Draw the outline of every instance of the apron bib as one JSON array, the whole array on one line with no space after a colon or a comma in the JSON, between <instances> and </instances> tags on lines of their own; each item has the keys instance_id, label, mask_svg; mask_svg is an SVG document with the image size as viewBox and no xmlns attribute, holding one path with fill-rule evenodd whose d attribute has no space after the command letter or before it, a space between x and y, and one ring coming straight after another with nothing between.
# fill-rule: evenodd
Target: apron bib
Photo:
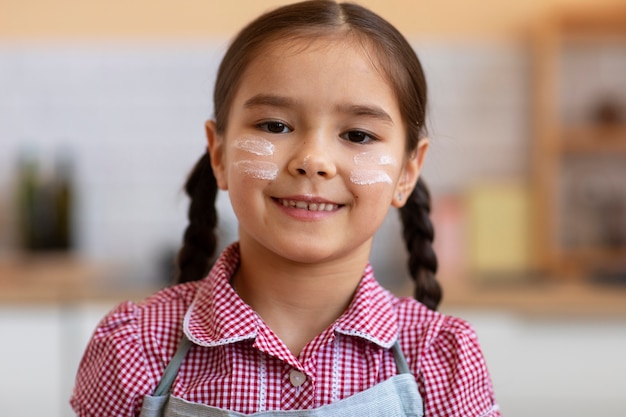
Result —
<instances>
[{"instance_id":1,"label":"apron bib","mask_svg":"<svg viewBox=\"0 0 626 417\"><path fill-rule=\"evenodd\" d=\"M153 395L144 397L140 417L242 417L246 416L267 417L349 417L357 416L364 417L423 417L423 406L416 382L408 367L402 352L397 341L391 348L398 370L398 374L366 390L341 400L314 409L298 410L276 410L260 412L252 414L244 414L198 403L194 403L171 395L170 391L179 368L191 344L189 340L183 336L176 353L168 365L158 386Z\"/></svg>"}]
</instances>

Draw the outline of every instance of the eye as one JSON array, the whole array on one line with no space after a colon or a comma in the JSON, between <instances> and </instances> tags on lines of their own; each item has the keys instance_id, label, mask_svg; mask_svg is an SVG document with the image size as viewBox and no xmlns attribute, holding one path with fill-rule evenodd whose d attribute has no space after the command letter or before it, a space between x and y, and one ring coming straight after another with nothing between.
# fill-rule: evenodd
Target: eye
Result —
<instances>
[{"instance_id":1,"label":"eye","mask_svg":"<svg viewBox=\"0 0 626 417\"><path fill-rule=\"evenodd\" d=\"M341 137L353 143L362 144L370 143L371 142L379 140L372 135L366 132L358 130L353 130L345 133L341 135Z\"/></svg>"},{"instance_id":2,"label":"eye","mask_svg":"<svg viewBox=\"0 0 626 417\"><path fill-rule=\"evenodd\" d=\"M257 127L269 133L279 134L284 133L289 133L291 130L286 124L278 121L267 121L258 124Z\"/></svg>"}]
</instances>

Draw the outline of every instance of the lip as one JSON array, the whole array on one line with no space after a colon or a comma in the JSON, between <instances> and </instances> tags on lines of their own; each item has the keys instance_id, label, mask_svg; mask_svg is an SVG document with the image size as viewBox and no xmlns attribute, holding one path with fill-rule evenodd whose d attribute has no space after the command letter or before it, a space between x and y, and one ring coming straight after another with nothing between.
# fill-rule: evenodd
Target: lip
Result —
<instances>
[{"instance_id":1,"label":"lip","mask_svg":"<svg viewBox=\"0 0 626 417\"><path fill-rule=\"evenodd\" d=\"M341 209L344 205L322 198L314 196L298 195L297 196L277 197L272 197L272 199L281 210L293 217L304 220L314 220L324 218L334 214Z\"/></svg>"}]
</instances>

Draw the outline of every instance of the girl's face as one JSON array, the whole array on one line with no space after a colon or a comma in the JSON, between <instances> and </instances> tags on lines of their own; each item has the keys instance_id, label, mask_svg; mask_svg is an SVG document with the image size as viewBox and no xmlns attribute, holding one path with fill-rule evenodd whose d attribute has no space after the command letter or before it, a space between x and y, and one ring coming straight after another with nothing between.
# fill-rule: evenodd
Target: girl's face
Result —
<instances>
[{"instance_id":1,"label":"girl's face","mask_svg":"<svg viewBox=\"0 0 626 417\"><path fill-rule=\"evenodd\" d=\"M219 187L229 192L231 202L238 219L241 246L254 246L295 262L311 263L342 259L352 256L367 260L374 234L383 221L390 206L401 206L417 181L427 144L424 139L414 155L405 155L405 131L395 94L376 67L368 51L357 43L344 37L326 37L315 40L278 41L262 51L246 70L233 100L224 135L216 134L213 122L206 123L212 162Z\"/></svg>"}]
</instances>

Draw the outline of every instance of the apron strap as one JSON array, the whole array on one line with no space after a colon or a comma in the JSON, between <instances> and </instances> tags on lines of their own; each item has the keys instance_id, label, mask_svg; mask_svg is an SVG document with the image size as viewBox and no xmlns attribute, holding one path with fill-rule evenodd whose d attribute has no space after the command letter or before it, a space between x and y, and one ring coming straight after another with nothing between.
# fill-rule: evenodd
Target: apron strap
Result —
<instances>
[{"instance_id":1,"label":"apron strap","mask_svg":"<svg viewBox=\"0 0 626 417\"><path fill-rule=\"evenodd\" d=\"M158 385L153 394L153 396L162 396L168 394L177 375L179 369L188 351L192 344L190 340L184 334L180 341L176 352L167 366Z\"/></svg>"},{"instance_id":2,"label":"apron strap","mask_svg":"<svg viewBox=\"0 0 626 417\"><path fill-rule=\"evenodd\" d=\"M402 351L398 340L397 339L393 345L392 344L391 350L393 354L397 369L400 374L410 374L412 373L407 363Z\"/></svg>"}]
</instances>

